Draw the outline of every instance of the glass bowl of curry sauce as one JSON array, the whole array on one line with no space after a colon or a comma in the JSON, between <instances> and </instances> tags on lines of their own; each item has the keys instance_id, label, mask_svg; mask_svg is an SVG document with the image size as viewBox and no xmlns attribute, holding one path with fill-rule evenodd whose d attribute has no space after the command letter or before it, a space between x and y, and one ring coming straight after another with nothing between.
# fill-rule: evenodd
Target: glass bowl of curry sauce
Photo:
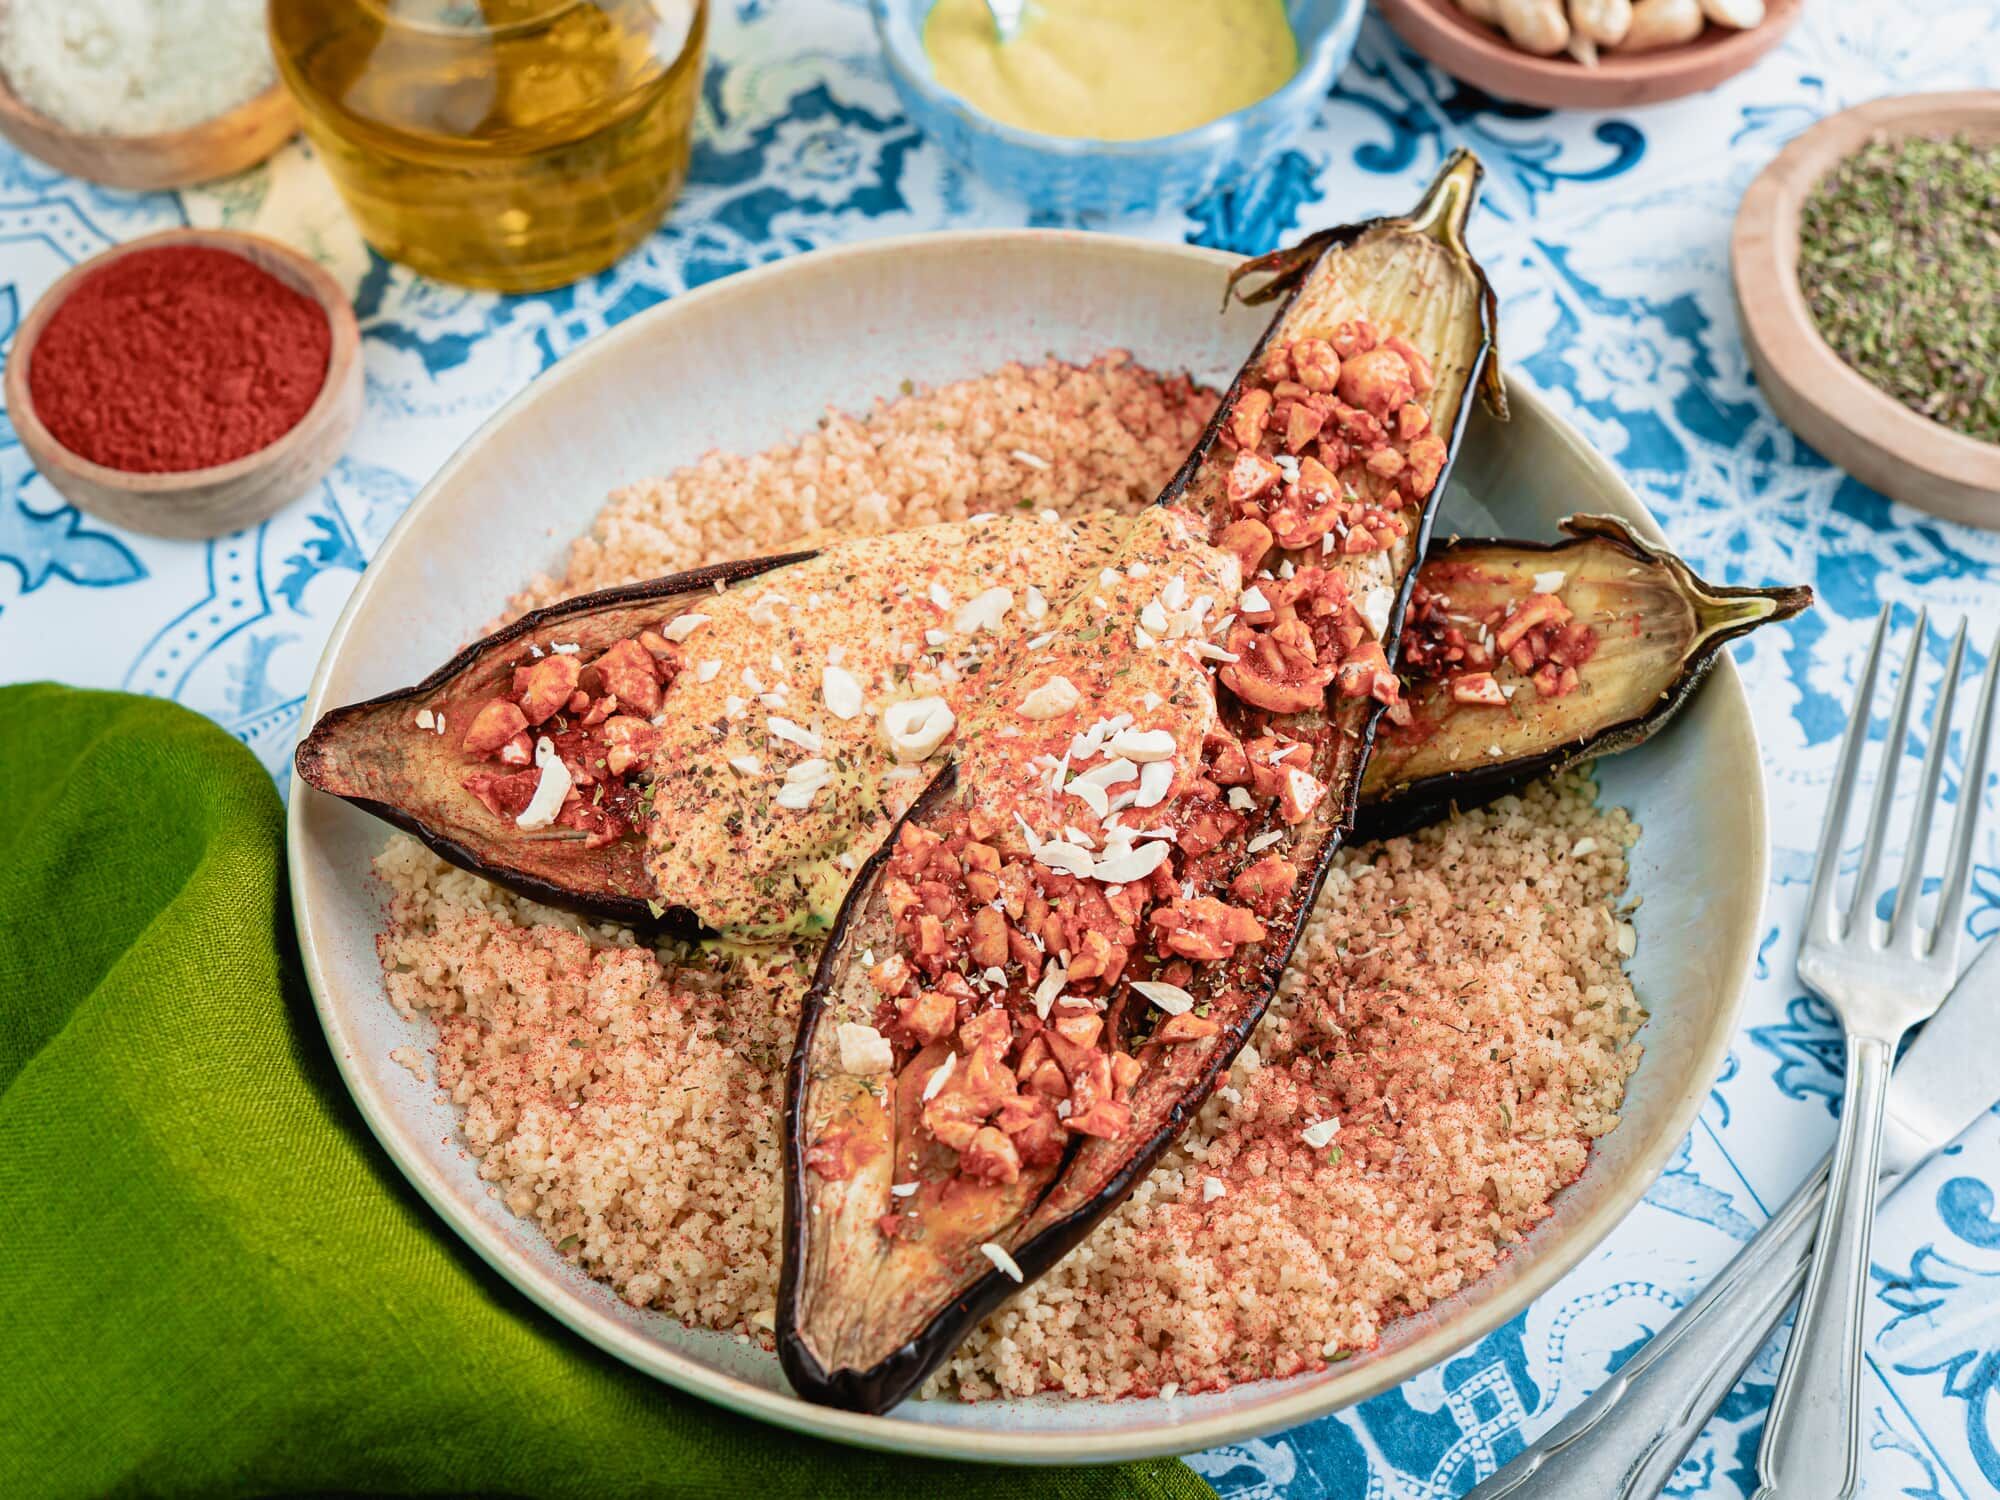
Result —
<instances>
[{"instance_id":1,"label":"glass bowl of curry sauce","mask_svg":"<svg viewBox=\"0 0 2000 1500\"><path fill-rule=\"evenodd\" d=\"M1069 221L1182 210L1249 177L1307 130L1354 48L1366 0L1025 0L1019 24L1002 41L985 0L869 0L890 78L912 120L950 155L993 186L1022 198L1038 218Z\"/></svg>"}]
</instances>

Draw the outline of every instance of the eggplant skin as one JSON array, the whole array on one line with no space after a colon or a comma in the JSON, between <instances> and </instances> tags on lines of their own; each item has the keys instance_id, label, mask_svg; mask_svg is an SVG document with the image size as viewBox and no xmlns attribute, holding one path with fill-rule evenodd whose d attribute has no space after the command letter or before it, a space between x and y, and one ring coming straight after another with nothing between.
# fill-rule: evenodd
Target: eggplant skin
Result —
<instances>
[{"instance_id":1,"label":"eggplant skin","mask_svg":"<svg viewBox=\"0 0 2000 1500\"><path fill-rule=\"evenodd\" d=\"M1073 1137L1035 1202L1016 1212L1011 1230L997 1233L1028 1282L1041 1275L1084 1239L1138 1184L1202 1106L1260 1019L1290 959L1353 810L1380 706L1374 705L1338 737L1339 794L1329 794L1297 835L1302 876L1292 901L1266 919L1267 943L1195 982L1220 991L1215 1011L1223 1029L1207 1043L1169 1048L1176 1061L1155 1064L1134 1090L1133 1132L1115 1140ZM1021 1283L995 1268L953 1261L950 1277L933 1272L936 1294L900 1302L928 1308L921 1320L897 1318L879 1326L873 1364L828 1369L810 1341L825 1271L812 1263L812 1217L821 1209L847 1214L836 1196L816 1203L805 1156L820 1118L812 1097L815 1045L830 1005L858 964L884 866L898 839L892 834L854 882L834 926L805 1004L788 1078L784 1242L777 1338L781 1363L794 1388L808 1400L862 1412L882 1412L911 1394L983 1318L1020 1290ZM1437 240L1456 258L1452 328L1441 355L1457 362L1463 383L1443 405L1452 418L1444 464L1419 513L1383 643L1392 661L1414 580L1476 394L1505 414L1493 350L1496 321L1492 289L1461 240L1480 173L1476 159L1460 151L1447 163L1416 214L1318 234L1294 250L1248 264L1238 273L1269 272L1273 279L1247 300L1284 300L1242 368L1250 371L1331 254L1401 230ZM1161 501L1205 512L1218 489L1207 462L1221 426L1244 387L1241 371ZM932 816L953 792L956 776L948 771L910 808L906 821Z\"/></svg>"},{"instance_id":2,"label":"eggplant skin","mask_svg":"<svg viewBox=\"0 0 2000 1500\"><path fill-rule=\"evenodd\" d=\"M787 1168L783 1174L783 1244L778 1301L781 1310L801 1306L811 1204L807 1201L807 1174L803 1167L810 1129L807 1107L810 1059L827 1006L814 1002L832 991L844 966L853 961L854 918L865 910L895 847L903 822L922 821L942 808L957 790L956 765L947 763L857 873L835 929L822 948L787 1071L785 1124ZM965 1330L999 1306L1014 1286L996 1270L968 1288L943 1316L933 1318L911 1339L869 1369L827 1369L814 1354L797 1317L781 1317L776 1343L781 1368L794 1389L818 1404L864 1413L883 1412L904 1399L961 1342Z\"/></svg>"},{"instance_id":3,"label":"eggplant skin","mask_svg":"<svg viewBox=\"0 0 2000 1500\"><path fill-rule=\"evenodd\" d=\"M1724 646L1764 624L1792 618L1811 606L1815 597L1808 586L1747 587L1714 585L1701 580L1676 554L1647 544L1627 524L1611 516L1575 515L1560 523L1565 539L1552 541L1456 538L1428 550L1425 565L1520 554L1551 557L1589 545L1609 547L1638 568L1661 573L1691 605L1698 620L1711 615L1714 624L1697 632L1694 647L1649 697L1649 710L1556 742L1537 742L1531 730L1510 720L1494 733L1505 754L1501 758L1470 763L1459 769L1398 783L1372 777L1366 782L1352 834L1357 841L1373 841L1414 832L1464 810L1482 807L1535 781L1585 761L1635 748L1650 739L1686 705L1714 666Z\"/></svg>"},{"instance_id":4,"label":"eggplant skin","mask_svg":"<svg viewBox=\"0 0 2000 1500\"><path fill-rule=\"evenodd\" d=\"M465 797L456 780L463 770L454 736L430 736L412 727L413 712L498 661L512 660L529 638L630 614L657 615L659 606L680 597L690 601L715 590L817 556L809 551L725 563L584 595L529 613L470 644L420 683L325 713L296 748L293 767L301 782L342 799L410 834L448 862L529 899L650 934L694 936L701 928L690 912L647 900L642 870L625 873L616 864L637 850L628 839L606 851L533 860L537 845L509 837L506 827L480 810L490 829L463 824L452 808Z\"/></svg>"}]
</instances>

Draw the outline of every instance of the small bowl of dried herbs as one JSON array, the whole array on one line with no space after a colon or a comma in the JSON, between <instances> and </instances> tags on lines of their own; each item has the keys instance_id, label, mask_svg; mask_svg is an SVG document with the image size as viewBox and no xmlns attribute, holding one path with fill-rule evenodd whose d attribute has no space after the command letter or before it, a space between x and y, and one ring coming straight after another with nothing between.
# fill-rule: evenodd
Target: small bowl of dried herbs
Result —
<instances>
[{"instance_id":1,"label":"small bowl of dried herbs","mask_svg":"<svg viewBox=\"0 0 2000 1500\"><path fill-rule=\"evenodd\" d=\"M1892 499L1972 524L2000 528L2000 90L1881 99L1828 118L1793 141L1752 184L1738 210L1732 240L1732 275L1745 344L1765 395L1778 416L1825 456Z\"/></svg>"}]
</instances>

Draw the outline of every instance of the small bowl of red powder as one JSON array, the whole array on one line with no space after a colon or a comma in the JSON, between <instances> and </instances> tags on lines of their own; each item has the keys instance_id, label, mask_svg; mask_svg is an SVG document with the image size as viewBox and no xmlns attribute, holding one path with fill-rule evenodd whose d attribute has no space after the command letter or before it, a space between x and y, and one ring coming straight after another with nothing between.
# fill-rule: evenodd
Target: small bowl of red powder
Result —
<instances>
[{"instance_id":1,"label":"small bowl of red powder","mask_svg":"<svg viewBox=\"0 0 2000 1500\"><path fill-rule=\"evenodd\" d=\"M78 508L135 531L176 538L209 538L258 522L312 488L338 458L359 417L363 395L358 326L346 293L317 263L269 239L230 231L173 230L135 240L74 267L46 291L16 335L5 376L6 407L20 440L43 477Z\"/></svg>"}]
</instances>

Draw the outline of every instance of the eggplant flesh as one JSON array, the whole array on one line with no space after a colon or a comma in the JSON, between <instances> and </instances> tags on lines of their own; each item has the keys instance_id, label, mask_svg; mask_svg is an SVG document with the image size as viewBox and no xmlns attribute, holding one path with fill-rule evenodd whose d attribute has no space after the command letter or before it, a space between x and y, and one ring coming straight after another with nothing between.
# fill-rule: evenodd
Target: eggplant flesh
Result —
<instances>
[{"instance_id":1,"label":"eggplant flesh","mask_svg":"<svg viewBox=\"0 0 2000 1500\"><path fill-rule=\"evenodd\" d=\"M1369 840L1409 832L1464 808L1477 807L1581 761L1634 748L1655 734L1690 699L1726 644L1769 622L1792 618L1813 602L1809 587L1725 587L1705 582L1673 553L1653 547L1613 516L1577 515L1561 523L1567 540L1549 543L1459 538L1431 549L1419 574L1419 612L1405 626L1404 671L1408 725L1384 724L1368 762L1354 837ZM1561 674L1538 677L1501 657L1468 697L1502 695L1503 702L1461 701L1453 686L1470 671L1463 662L1413 666L1424 654L1409 643L1423 632L1422 605L1432 602L1433 619L1456 623L1464 637L1504 630L1504 620L1540 595L1559 599L1573 626L1588 630L1588 653L1565 692L1549 693Z\"/></svg>"},{"instance_id":2,"label":"eggplant flesh","mask_svg":"<svg viewBox=\"0 0 2000 1500\"><path fill-rule=\"evenodd\" d=\"M886 1410L911 1393L989 1311L1077 1244L1137 1183L1200 1107L1266 1008L1352 813L1381 701L1326 687L1308 704L1253 703L1265 690L1226 668L1247 658L1232 649L1230 663L1196 693L1180 680L1168 695L1175 739L1212 723L1225 741L1298 741L1322 796L1301 808L1256 803L1198 868L1195 843L1182 838L1168 878L1199 868L1201 892L1236 896L1238 880L1275 845L1297 878L1262 907L1257 934L1175 969L1137 916L1127 967L1094 985L1067 951L1033 960L1044 976L1061 966L1057 1017L1095 1009L1112 1067L1126 1066L1122 1129L1056 1131L1060 1145L1021 1159L1017 1172L981 1173L939 1140L926 1107L972 1089L980 1048L966 1038L999 1010L1003 1067L1030 1067L1029 1049L1055 1036L1043 998L1039 1029L1027 1007L1030 966L982 971L962 957L934 983L983 977L979 1004L963 998L940 1035L899 1033L888 1011L924 1001L920 985L884 989L884 965L910 976L903 935L923 921L911 891L931 847L972 865L976 839L1019 853L993 783L1006 777L998 727L969 736L857 876L822 952L788 1074L784 1257L778 1307L780 1360L795 1389L810 1400L868 1412ZM1381 606L1380 649L1392 668L1401 615L1473 394L1501 401L1490 363L1494 310L1490 289L1461 238L1479 180L1477 160L1458 152L1412 216L1330 232L1244 268L1272 276L1258 297L1283 298L1278 314L1160 503L1166 523L1205 526L1213 542L1247 513L1231 482L1238 411L1274 388L1266 356L1361 318L1404 340L1429 362L1428 418L1440 458L1434 484L1408 491L1402 531L1379 552L1331 559L1353 596ZM1309 547L1263 554L1258 586L1272 589L1332 555L1316 536ZM1048 675L1018 661L1015 673L989 678L997 701L1010 705ZM1096 1107L1072 1075L1064 1120ZM1056 840L1019 821L1037 862ZM1173 1022L1201 1034L1175 1041L1164 1034ZM1189 816L1170 801L1150 817Z\"/></svg>"}]
</instances>

